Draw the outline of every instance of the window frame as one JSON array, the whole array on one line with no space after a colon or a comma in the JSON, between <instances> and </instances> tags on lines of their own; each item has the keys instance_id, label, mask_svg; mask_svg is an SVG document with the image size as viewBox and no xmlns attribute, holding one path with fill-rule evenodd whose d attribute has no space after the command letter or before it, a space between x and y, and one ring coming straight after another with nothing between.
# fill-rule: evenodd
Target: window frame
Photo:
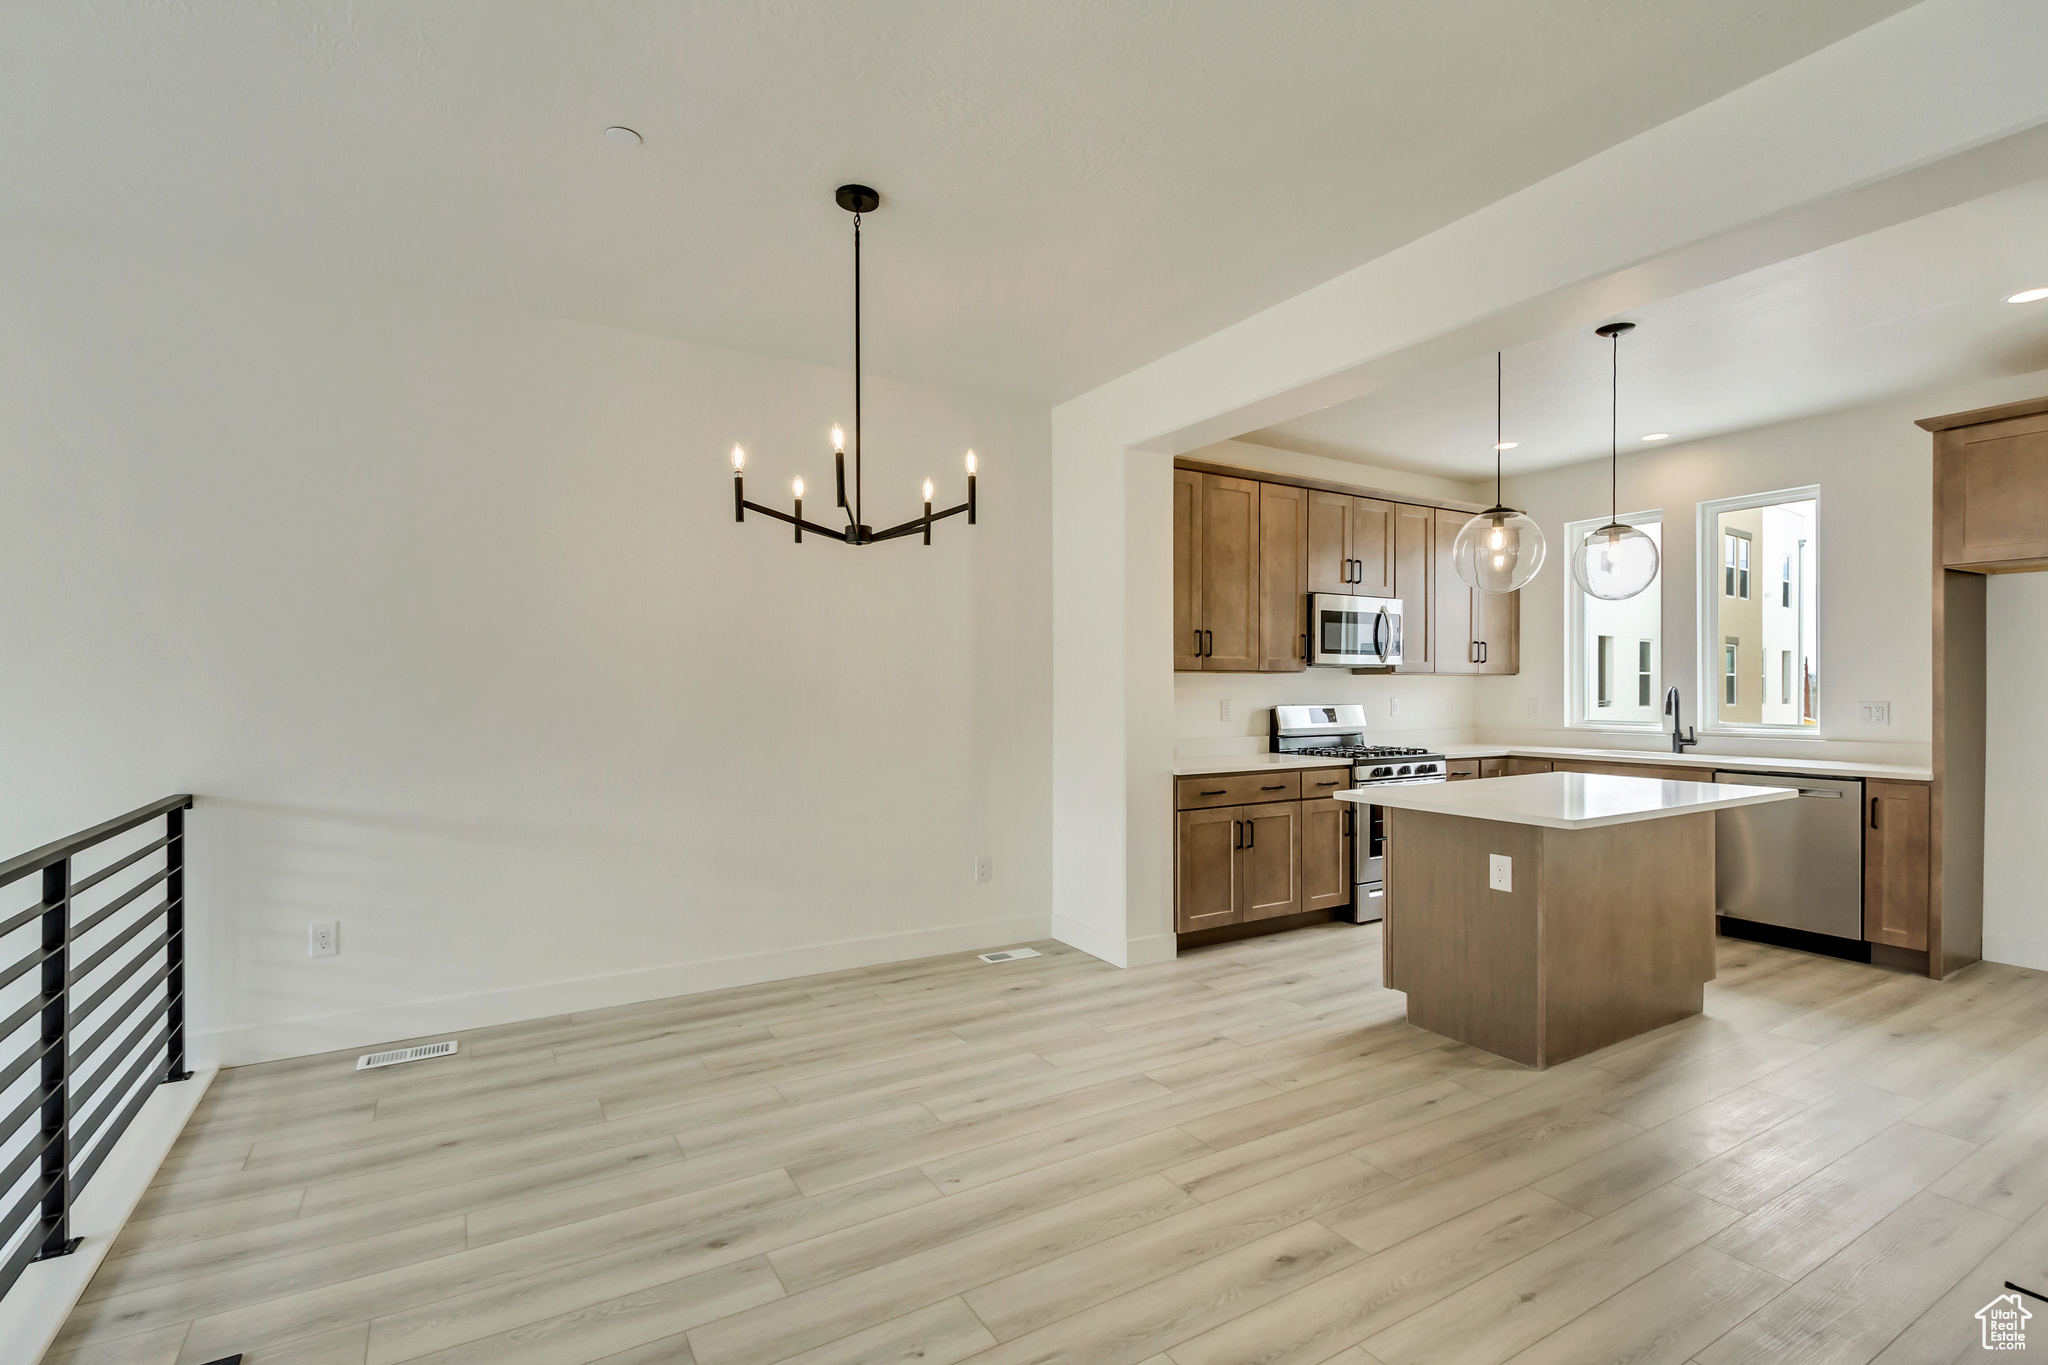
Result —
<instances>
[{"instance_id":1,"label":"window frame","mask_svg":"<svg viewBox=\"0 0 2048 1365\"><path fill-rule=\"evenodd\" d=\"M1662 717L1644 721L1624 721L1603 717L1589 702L1586 689L1593 680L1586 677L1584 593L1565 572L1564 648L1566 681L1566 725L1572 729L1632 734L1662 733ZM1658 577L1647 591L1658 593L1658 646L1655 671L1661 675L1668 634L1663 606L1663 592L1669 566L1665 533L1670 527L1661 507L1623 514L1618 520L1633 526L1656 525L1660 528L1659 541L1660 561ZM1572 550L1592 531L1617 519L1603 512L1596 516L1566 523L1563 543ZM1632 636L1616 636L1615 641L1614 675L1610 701L1620 695L1624 675L1631 680L1630 687L1639 691L1638 670L1632 667L1623 672L1618 655Z\"/></svg>"},{"instance_id":2,"label":"window frame","mask_svg":"<svg viewBox=\"0 0 2048 1365\"><path fill-rule=\"evenodd\" d=\"M1784 725L1719 721L1724 683L1720 606L1724 599L1724 552L1719 518L1722 513L1808 500L1814 504L1814 538L1819 541L1823 502L1821 485L1812 484L1699 502L1696 506L1696 542L1698 549L1695 658L1697 669L1695 697L1715 697L1715 705L1698 707L1697 733L1761 737L1820 742L1824 725L1816 712L1815 724ZM1813 645L1816 663L1824 650L1825 590L1815 549ZM1752 545L1750 569L1752 593L1758 569Z\"/></svg>"}]
</instances>

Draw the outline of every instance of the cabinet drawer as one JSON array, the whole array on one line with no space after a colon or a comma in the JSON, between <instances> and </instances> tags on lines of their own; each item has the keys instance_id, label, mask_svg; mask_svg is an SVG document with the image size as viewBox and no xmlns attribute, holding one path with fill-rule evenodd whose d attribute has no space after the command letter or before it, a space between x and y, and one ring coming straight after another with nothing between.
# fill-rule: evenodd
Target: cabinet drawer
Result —
<instances>
[{"instance_id":1,"label":"cabinet drawer","mask_svg":"<svg viewBox=\"0 0 2048 1365\"><path fill-rule=\"evenodd\" d=\"M1476 779L1481 776L1480 759L1463 759L1447 761L1447 776L1449 780L1467 780Z\"/></svg>"},{"instance_id":2,"label":"cabinet drawer","mask_svg":"<svg viewBox=\"0 0 2048 1365\"><path fill-rule=\"evenodd\" d=\"M1603 775L1626 776L1657 780L1702 782L1711 780L1711 770L1638 763L1569 760L1556 760L1553 771Z\"/></svg>"},{"instance_id":3,"label":"cabinet drawer","mask_svg":"<svg viewBox=\"0 0 2048 1365\"><path fill-rule=\"evenodd\" d=\"M1304 771L1298 774L1301 798L1305 800L1329 797L1338 791L1350 789L1352 783L1351 770L1347 767Z\"/></svg>"},{"instance_id":4,"label":"cabinet drawer","mask_svg":"<svg viewBox=\"0 0 2048 1365\"><path fill-rule=\"evenodd\" d=\"M1278 801L1300 800L1301 796L1301 773L1296 771L1212 775L1177 779L1177 808L1185 810Z\"/></svg>"}]
</instances>

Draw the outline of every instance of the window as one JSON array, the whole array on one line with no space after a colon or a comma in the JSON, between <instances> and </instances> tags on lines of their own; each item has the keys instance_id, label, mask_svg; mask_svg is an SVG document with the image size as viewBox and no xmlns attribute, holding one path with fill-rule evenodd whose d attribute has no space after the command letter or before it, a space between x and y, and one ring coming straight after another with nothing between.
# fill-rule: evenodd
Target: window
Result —
<instances>
[{"instance_id":1,"label":"window","mask_svg":"<svg viewBox=\"0 0 2048 1365\"><path fill-rule=\"evenodd\" d=\"M1702 660L1708 674L1700 682L1718 698L1706 728L1816 731L1817 629L1816 566L1818 489L1812 487L1700 503L1700 539L1706 563L1701 603ZM1753 584L1752 571L1762 577L1775 569L1775 585Z\"/></svg>"},{"instance_id":2,"label":"window","mask_svg":"<svg viewBox=\"0 0 2048 1365\"><path fill-rule=\"evenodd\" d=\"M1724 532L1724 595L1745 600L1750 597L1749 557L1751 544L1750 537L1745 532Z\"/></svg>"},{"instance_id":3,"label":"window","mask_svg":"<svg viewBox=\"0 0 2048 1365\"><path fill-rule=\"evenodd\" d=\"M1570 648L1567 660L1572 725L1611 729L1660 729L1662 689L1661 679L1662 573L1641 593L1626 601L1612 602L1589 598L1566 578L1566 614ZM1642 530L1661 549L1661 513L1652 511L1625 515L1622 520ZM1589 533L1613 519L1604 514L1565 526L1565 544L1576 545Z\"/></svg>"}]
</instances>

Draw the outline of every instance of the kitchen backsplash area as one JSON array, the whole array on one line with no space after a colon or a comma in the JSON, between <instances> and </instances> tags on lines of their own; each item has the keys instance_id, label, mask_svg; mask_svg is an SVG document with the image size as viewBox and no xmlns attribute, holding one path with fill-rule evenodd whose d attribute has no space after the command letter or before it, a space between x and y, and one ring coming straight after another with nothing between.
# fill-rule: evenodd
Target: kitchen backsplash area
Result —
<instances>
[{"instance_id":1,"label":"kitchen backsplash area","mask_svg":"<svg viewBox=\"0 0 2048 1365\"><path fill-rule=\"evenodd\" d=\"M1342 669L1312 668L1296 673L1177 674L1175 680L1175 749L1182 758L1267 751L1268 711L1276 704L1357 704L1365 707L1368 741L1417 745L1441 744L1471 738L1476 726L1477 699L1482 685L1513 680L1415 675L1358 675Z\"/></svg>"}]
</instances>

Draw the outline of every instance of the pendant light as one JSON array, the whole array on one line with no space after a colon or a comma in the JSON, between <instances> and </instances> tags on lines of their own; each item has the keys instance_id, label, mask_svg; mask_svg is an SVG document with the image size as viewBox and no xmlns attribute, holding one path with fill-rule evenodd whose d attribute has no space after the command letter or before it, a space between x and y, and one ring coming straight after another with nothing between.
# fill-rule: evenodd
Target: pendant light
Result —
<instances>
[{"instance_id":1,"label":"pendant light","mask_svg":"<svg viewBox=\"0 0 2048 1365\"><path fill-rule=\"evenodd\" d=\"M1503 505L1501 497L1501 453L1514 444L1502 439L1502 354L1496 353L1496 505L1472 517L1459 532L1453 547L1453 564L1460 579L1480 591L1497 594L1514 593L1532 579L1540 569L1546 555L1546 543L1538 524L1526 514Z\"/></svg>"},{"instance_id":2,"label":"pendant light","mask_svg":"<svg viewBox=\"0 0 2048 1365\"><path fill-rule=\"evenodd\" d=\"M1644 591L1657 576L1660 558L1656 542L1641 530L1620 522L1618 515L1618 345L1620 336L1634 329L1635 323L1615 322L1596 328L1596 334L1611 341L1610 463L1610 523L1590 532L1574 553L1572 565L1573 578L1589 596L1610 601L1628 600Z\"/></svg>"},{"instance_id":3,"label":"pendant light","mask_svg":"<svg viewBox=\"0 0 2048 1365\"><path fill-rule=\"evenodd\" d=\"M965 453L966 501L934 513L932 506L935 485L929 477L922 482L923 512L903 523L878 531L863 522L860 227L862 216L879 208L879 193L866 185L846 184L835 190L835 203L853 215L854 373L853 485L849 501L845 456L845 432L835 424L832 430L837 508L844 509L848 525L839 530L803 518L804 480L799 476L792 481L793 510L787 513L746 499L743 479L747 456L741 445L733 445L730 457L734 480L735 520L743 522L749 510L793 526L793 541L802 543L805 532L850 545L864 545L921 534L923 545L930 546L932 523L964 512L971 526L977 519L977 456L971 448Z\"/></svg>"}]
</instances>

